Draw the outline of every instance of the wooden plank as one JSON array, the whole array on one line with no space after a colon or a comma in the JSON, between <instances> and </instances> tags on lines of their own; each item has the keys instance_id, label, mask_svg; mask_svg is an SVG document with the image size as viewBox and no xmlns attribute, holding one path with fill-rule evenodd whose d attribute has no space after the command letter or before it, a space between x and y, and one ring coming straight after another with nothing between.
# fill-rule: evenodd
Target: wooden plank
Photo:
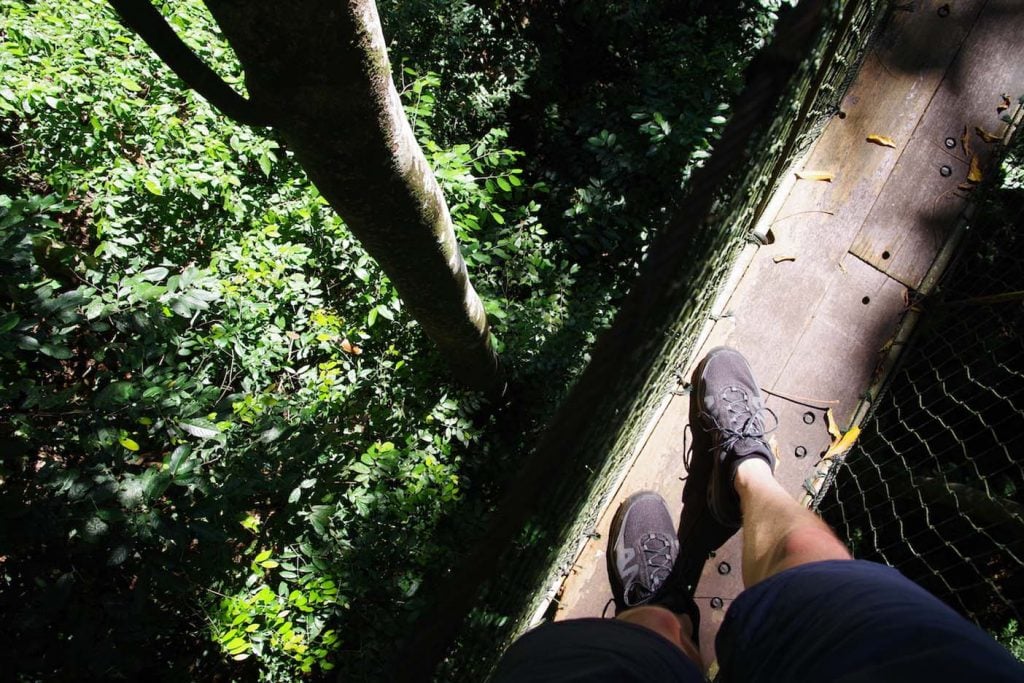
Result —
<instances>
[{"instance_id":1,"label":"wooden plank","mask_svg":"<svg viewBox=\"0 0 1024 683\"><path fill-rule=\"evenodd\" d=\"M845 116L831 120L801 168L805 171L822 171L834 174L831 182L800 180L794 184L771 227L775 242L760 251L727 306L734 326L729 342L741 349L765 349L764 357L756 359L766 386L772 386L781 374L787 357L776 350L789 348L791 340L805 329L809 313L818 306L835 269L862 226L943 77L943 71L952 60L985 2L977 1L958 4L958 10L943 20L938 17L938 9L946 4L937 0L919 3L916 12L897 11L877 41L840 106ZM870 134L883 134L893 138L901 149L891 149L866 142ZM775 257L795 257L795 262L775 263Z\"/></svg>"},{"instance_id":2,"label":"wooden plank","mask_svg":"<svg viewBox=\"0 0 1024 683\"><path fill-rule=\"evenodd\" d=\"M835 400L834 413L841 425L847 423L856 407L862 391L869 385L879 360L881 350L894 333L899 319L906 307L905 287L857 258L847 255L842 262L845 271L834 277L823 298L822 304L813 314L810 325L791 348L783 373L771 389L786 395ZM785 443L786 450L797 444Z\"/></svg>"},{"instance_id":3,"label":"wooden plank","mask_svg":"<svg viewBox=\"0 0 1024 683\"><path fill-rule=\"evenodd\" d=\"M967 193L957 188L966 181L969 164L938 146L927 137L913 139L904 154L850 249L851 253L909 287L916 289L951 231L956 219L965 208Z\"/></svg>"},{"instance_id":4,"label":"wooden plank","mask_svg":"<svg viewBox=\"0 0 1024 683\"><path fill-rule=\"evenodd\" d=\"M1018 0L989 0L969 37L948 70L926 113L850 249L855 255L916 290L951 231L957 217L965 206L969 192L958 189L966 184L971 161L961 142L962 133L967 130L970 153L977 155L980 167L990 173L998 146L985 143L974 130L979 127L989 132L1001 134L1006 128L996 108L1006 93L1014 100L1024 91L1024 61L1019 56L1020 36L1024 35L1024 8ZM963 12L964 8L956 4L951 11Z\"/></svg>"},{"instance_id":5,"label":"wooden plank","mask_svg":"<svg viewBox=\"0 0 1024 683\"><path fill-rule=\"evenodd\" d=\"M700 647L702 659L706 667L716 660L715 638L732 603L743 589L742 580L742 550L743 538L741 530L721 547L713 553L705 565L695 590L694 598L701 612Z\"/></svg>"}]
</instances>

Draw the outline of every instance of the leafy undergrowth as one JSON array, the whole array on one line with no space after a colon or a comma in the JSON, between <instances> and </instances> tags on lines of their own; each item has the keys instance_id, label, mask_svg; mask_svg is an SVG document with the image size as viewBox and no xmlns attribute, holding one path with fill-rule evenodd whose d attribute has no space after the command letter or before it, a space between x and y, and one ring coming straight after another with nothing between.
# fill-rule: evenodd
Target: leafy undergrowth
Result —
<instances>
[{"instance_id":1,"label":"leafy undergrowth","mask_svg":"<svg viewBox=\"0 0 1024 683\"><path fill-rule=\"evenodd\" d=\"M229 122L174 78L143 43L121 27L106 3L0 0L0 273L0 599L3 671L12 678L205 679L218 676L283 681L338 670L356 679L372 677L426 599L418 590L425 575L449 564L478 532L502 483L609 320L646 239L635 224L590 219L554 240L539 222L546 201L551 216L623 214L619 195L591 192L587 212L564 198L584 193L551 170L509 148L507 126L500 125L513 98L524 93L538 54L515 26L470 4L405 3L414 21L392 49L403 96L413 124L446 192L463 250L523 404L512 418L453 386L388 282L274 138ZM569 149L589 136L585 154L572 163L598 163L600 177L621 187L650 150L674 174L652 192L646 216L655 215L699 155L686 154L670 164L669 154L710 145L741 54L760 25L750 24L704 60L664 76L663 90L709 68L731 75L684 115L703 122L679 129L657 112L638 117L643 88L608 115L615 121L634 121L628 150L610 132L570 131L548 111L549 132L540 137ZM190 45L235 87L242 89L239 67L199 2L158 3ZM579 258L579 244L599 245L618 229L631 246L611 260ZM437 18L458 5L457 38L440 53ZM493 57L468 58L487 40L507 50L499 74ZM457 99L445 83L468 90ZM677 129L668 149L657 146Z\"/></svg>"}]
</instances>

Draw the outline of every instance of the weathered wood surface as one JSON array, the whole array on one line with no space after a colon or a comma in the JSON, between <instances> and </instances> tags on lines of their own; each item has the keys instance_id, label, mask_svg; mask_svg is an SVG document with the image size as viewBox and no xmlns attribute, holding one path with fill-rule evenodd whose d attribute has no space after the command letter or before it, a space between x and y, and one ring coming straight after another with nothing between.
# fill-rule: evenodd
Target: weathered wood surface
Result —
<instances>
[{"instance_id":1,"label":"weathered wood surface","mask_svg":"<svg viewBox=\"0 0 1024 683\"><path fill-rule=\"evenodd\" d=\"M892 336L913 292L943 246L966 200L948 189L963 183L970 164L959 144L964 124L997 132L994 96L1024 94L1024 60L1019 60L1020 36L1024 36L1024 4L1010 0L980 0L952 3L937 0L913 3L914 11L895 10L841 104L841 115L832 120L796 170L830 172L832 182L798 180L784 185L762 220L770 224L774 242L755 251L728 297L686 375L707 350L725 343L747 354L781 426L773 436L779 455L778 477L797 499L830 441L825 412L831 407L841 427L847 429L863 392L876 379L881 353ZM610 522L619 503L636 490L653 489L665 496L674 515L680 514L684 469L684 436L689 420L689 396L674 395L560 592L556 619L601 615L609 599L605 552ZM702 611L701 646L706 663L714 660L714 637L732 600L741 592L741 534L735 535L706 564L695 594ZM985 168L990 150L975 135L972 142ZM868 134L892 138L895 148L868 143ZM953 130L958 148L950 152L944 144ZM948 178L938 171L947 163L953 170ZM711 608L712 598L721 598L722 607Z\"/></svg>"},{"instance_id":2,"label":"weathered wood surface","mask_svg":"<svg viewBox=\"0 0 1024 683\"><path fill-rule=\"evenodd\" d=\"M988 0L980 17L944 75L943 81L922 117L883 192L879 196L850 251L911 288L917 289L968 200L972 183L967 180L973 155L983 173L990 173L998 145L986 143L976 131L976 127L1001 137L1006 128L998 108L1007 94L1014 106L1024 80L1024 63L1020 50L1024 46L1023 5L1019 0ZM966 131L967 150L961 140ZM898 225L907 227L901 231L893 228Z\"/></svg>"}]
</instances>

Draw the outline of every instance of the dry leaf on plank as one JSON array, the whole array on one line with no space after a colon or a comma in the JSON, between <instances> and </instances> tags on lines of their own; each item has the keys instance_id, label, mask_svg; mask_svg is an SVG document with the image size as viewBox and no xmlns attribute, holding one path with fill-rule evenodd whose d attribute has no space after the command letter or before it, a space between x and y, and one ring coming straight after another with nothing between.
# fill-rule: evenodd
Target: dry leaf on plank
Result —
<instances>
[{"instance_id":1,"label":"dry leaf on plank","mask_svg":"<svg viewBox=\"0 0 1024 683\"><path fill-rule=\"evenodd\" d=\"M970 168L967 178L968 181L972 183L980 183L984 177L977 155L972 155L971 159Z\"/></svg>"},{"instance_id":2,"label":"dry leaf on plank","mask_svg":"<svg viewBox=\"0 0 1024 683\"><path fill-rule=\"evenodd\" d=\"M963 151L966 157L970 157L972 153L970 142L970 138L967 126L965 124L961 138L961 143Z\"/></svg>"},{"instance_id":3,"label":"dry leaf on plank","mask_svg":"<svg viewBox=\"0 0 1024 683\"><path fill-rule=\"evenodd\" d=\"M1001 142L1002 137L997 135L992 134L985 130L980 127L976 127L975 130L978 135L984 142L989 144L994 143Z\"/></svg>"},{"instance_id":4,"label":"dry leaf on plank","mask_svg":"<svg viewBox=\"0 0 1024 683\"><path fill-rule=\"evenodd\" d=\"M791 261L796 261L796 256L779 255L772 258L775 263Z\"/></svg>"},{"instance_id":5,"label":"dry leaf on plank","mask_svg":"<svg viewBox=\"0 0 1024 683\"><path fill-rule=\"evenodd\" d=\"M836 422L832 408L828 408L826 412L827 428L829 433L832 437L833 442L840 438L842 434Z\"/></svg>"},{"instance_id":6,"label":"dry leaf on plank","mask_svg":"<svg viewBox=\"0 0 1024 683\"><path fill-rule=\"evenodd\" d=\"M845 455L854 445L860 433L860 427L854 426L844 434L840 432L830 408L827 413L828 425L829 432L832 437L832 442L822 459L827 460Z\"/></svg>"},{"instance_id":7,"label":"dry leaf on plank","mask_svg":"<svg viewBox=\"0 0 1024 683\"><path fill-rule=\"evenodd\" d=\"M1001 113L1007 110L1011 105L1010 96L1004 93L1001 97L1001 103L997 107L997 113Z\"/></svg>"},{"instance_id":8,"label":"dry leaf on plank","mask_svg":"<svg viewBox=\"0 0 1024 683\"><path fill-rule=\"evenodd\" d=\"M817 171L803 171L795 173L797 178L803 180L820 181L831 182L834 176L833 173Z\"/></svg>"},{"instance_id":9,"label":"dry leaf on plank","mask_svg":"<svg viewBox=\"0 0 1024 683\"><path fill-rule=\"evenodd\" d=\"M866 141L882 146L897 148L895 143L890 137L875 134L867 135Z\"/></svg>"}]
</instances>

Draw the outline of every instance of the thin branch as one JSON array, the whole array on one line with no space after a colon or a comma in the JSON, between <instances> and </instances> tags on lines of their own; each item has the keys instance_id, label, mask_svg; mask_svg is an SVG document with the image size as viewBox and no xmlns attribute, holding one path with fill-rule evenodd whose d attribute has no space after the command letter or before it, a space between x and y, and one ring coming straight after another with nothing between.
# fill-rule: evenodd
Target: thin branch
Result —
<instances>
[{"instance_id":1,"label":"thin branch","mask_svg":"<svg viewBox=\"0 0 1024 683\"><path fill-rule=\"evenodd\" d=\"M204 98L225 115L244 125L257 126L267 126L271 123L254 105L252 101L245 99L227 84L185 44L156 8L147 0L109 0L110 4L118 13L125 24L142 38L148 45L185 84Z\"/></svg>"}]
</instances>

